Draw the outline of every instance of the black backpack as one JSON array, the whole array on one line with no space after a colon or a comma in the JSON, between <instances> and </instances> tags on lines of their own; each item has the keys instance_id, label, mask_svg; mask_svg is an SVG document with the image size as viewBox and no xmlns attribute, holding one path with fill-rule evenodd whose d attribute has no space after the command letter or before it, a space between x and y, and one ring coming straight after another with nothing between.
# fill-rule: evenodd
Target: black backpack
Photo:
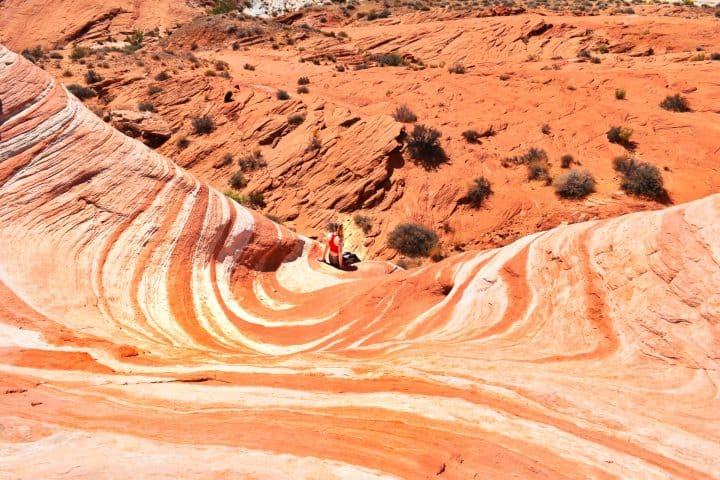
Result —
<instances>
[{"instance_id":1,"label":"black backpack","mask_svg":"<svg viewBox=\"0 0 720 480\"><path fill-rule=\"evenodd\" d=\"M359 257L355 254L351 252L344 252L343 255L343 263L349 265L351 265L360 262L360 261Z\"/></svg>"}]
</instances>

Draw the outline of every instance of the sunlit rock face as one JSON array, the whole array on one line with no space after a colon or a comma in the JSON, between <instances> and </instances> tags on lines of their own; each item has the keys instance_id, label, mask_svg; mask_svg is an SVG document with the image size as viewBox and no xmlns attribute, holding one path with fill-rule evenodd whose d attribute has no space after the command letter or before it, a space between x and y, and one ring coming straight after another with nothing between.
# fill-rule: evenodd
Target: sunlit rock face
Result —
<instances>
[{"instance_id":1,"label":"sunlit rock face","mask_svg":"<svg viewBox=\"0 0 720 480\"><path fill-rule=\"evenodd\" d=\"M578 478L708 479L720 477L719 331L720 293L720 197L714 196L657 212L634 214L607 221L570 225L527 237L499 250L468 252L419 270L403 271L381 262L362 262L358 271L345 273L317 263L318 245L228 200L163 157L106 125L44 72L0 46L0 290L0 477L5 478L385 478Z\"/></svg>"}]
</instances>

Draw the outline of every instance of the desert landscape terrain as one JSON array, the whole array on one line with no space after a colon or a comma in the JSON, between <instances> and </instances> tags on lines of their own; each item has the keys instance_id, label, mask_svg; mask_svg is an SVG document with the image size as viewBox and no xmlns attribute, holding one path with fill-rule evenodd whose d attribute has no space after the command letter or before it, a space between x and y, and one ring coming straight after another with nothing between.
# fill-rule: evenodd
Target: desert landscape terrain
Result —
<instances>
[{"instance_id":1,"label":"desert landscape terrain","mask_svg":"<svg viewBox=\"0 0 720 480\"><path fill-rule=\"evenodd\" d=\"M720 477L720 374L720 171L720 10L709 6L599 2L427 2L302 4L292 3L113 2L8 0L0 9L0 478L451 478L574 478L711 479ZM363 259L348 272L317 261L330 222L345 226L345 246Z\"/></svg>"}]
</instances>

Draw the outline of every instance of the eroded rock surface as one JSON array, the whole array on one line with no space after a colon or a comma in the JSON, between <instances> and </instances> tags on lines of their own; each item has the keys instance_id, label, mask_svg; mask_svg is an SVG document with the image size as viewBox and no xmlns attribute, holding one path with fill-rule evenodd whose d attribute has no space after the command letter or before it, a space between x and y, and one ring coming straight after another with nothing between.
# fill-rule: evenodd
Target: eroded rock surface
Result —
<instances>
[{"instance_id":1,"label":"eroded rock surface","mask_svg":"<svg viewBox=\"0 0 720 480\"><path fill-rule=\"evenodd\" d=\"M716 195L661 211L632 214L611 220L576 224L525 237L501 249L465 253L415 271L394 270L390 264L367 262L356 272L340 273L317 263L318 245L236 204L153 151L106 125L42 71L0 46L0 94L4 107L0 132L0 450L3 474L20 478L178 477L187 478L584 478L711 479L720 476L719 322L720 308L720 197ZM344 138L323 142L342 156ZM388 123L387 142L389 146L395 132ZM362 133L363 123L348 127Z\"/></svg>"}]
</instances>

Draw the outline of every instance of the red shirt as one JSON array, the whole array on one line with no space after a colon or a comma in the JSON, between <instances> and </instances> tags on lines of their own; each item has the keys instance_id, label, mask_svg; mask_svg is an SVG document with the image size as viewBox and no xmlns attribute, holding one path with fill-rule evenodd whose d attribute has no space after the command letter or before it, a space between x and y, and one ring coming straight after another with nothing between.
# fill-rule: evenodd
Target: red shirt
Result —
<instances>
[{"instance_id":1,"label":"red shirt","mask_svg":"<svg viewBox=\"0 0 720 480\"><path fill-rule=\"evenodd\" d=\"M330 233L328 237L328 241L331 254L338 256L341 247L343 242L341 237L334 233Z\"/></svg>"}]
</instances>

